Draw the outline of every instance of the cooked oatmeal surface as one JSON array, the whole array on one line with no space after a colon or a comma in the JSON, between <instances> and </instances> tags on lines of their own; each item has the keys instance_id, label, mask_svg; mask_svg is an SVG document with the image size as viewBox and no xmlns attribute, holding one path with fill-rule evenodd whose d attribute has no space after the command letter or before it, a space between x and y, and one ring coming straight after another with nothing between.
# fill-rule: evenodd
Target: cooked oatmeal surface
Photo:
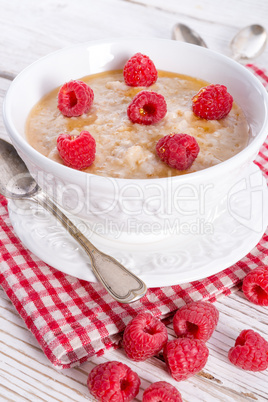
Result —
<instances>
[{"instance_id":1,"label":"cooked oatmeal surface","mask_svg":"<svg viewBox=\"0 0 268 402\"><path fill-rule=\"evenodd\" d=\"M42 98L32 110L28 118L26 126L26 136L29 143L38 151L52 160L63 163L57 151L56 142L58 135L65 132L76 136L83 130L89 131L96 141L96 157L94 163L84 171L91 173L104 176L127 178L154 178L178 175L198 171L217 164L228 159L240 151L248 144L249 130L246 119L240 107L234 103L231 111L225 119L207 121L195 116L192 111L191 100L200 88L208 84L204 81L183 75L160 71L157 82L148 88L141 87L135 88L127 86L124 82L122 70L106 72L81 78L94 90L94 102L89 112L79 117L64 117L57 107L57 96L59 87ZM186 171L180 171L170 168L160 160L155 151L155 145L160 138L171 133L185 133L195 137L200 147L200 151L192 166ZM145 89L160 93L164 96L167 103L167 113L163 120L158 123L147 126L133 123L128 119L127 108L133 97L140 91Z\"/></svg>"}]
</instances>

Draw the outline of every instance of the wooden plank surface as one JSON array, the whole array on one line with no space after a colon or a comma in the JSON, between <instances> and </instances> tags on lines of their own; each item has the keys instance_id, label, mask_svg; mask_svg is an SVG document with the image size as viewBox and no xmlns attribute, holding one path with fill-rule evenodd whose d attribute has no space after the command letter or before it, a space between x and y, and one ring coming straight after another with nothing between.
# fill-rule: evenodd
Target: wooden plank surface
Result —
<instances>
[{"instance_id":1,"label":"wooden plank surface","mask_svg":"<svg viewBox=\"0 0 268 402\"><path fill-rule=\"evenodd\" d=\"M230 56L229 43L240 27L253 23L262 23L268 30L268 4L266 0L212 1L198 1L194 0L184 1L170 0L166 1L158 0L78 0L74 3L70 0L47 0L40 2L29 0L22 2L18 0L5 1L1 0L0 29L0 77L4 74L15 75L30 63L54 50L83 41L105 38L125 36L170 38L172 28L177 21L188 24L203 36L208 46ZM268 51L258 59L260 65L268 64Z\"/></svg>"},{"instance_id":2,"label":"wooden plank surface","mask_svg":"<svg viewBox=\"0 0 268 402\"><path fill-rule=\"evenodd\" d=\"M0 401L9 396L10 400L18 401L23 399L16 399L16 395L27 398L31 401L73 401L92 400L87 390L86 383L88 373L97 364L112 360L119 360L131 367L141 377L141 389L136 401L141 401L143 391L152 382L163 380L170 382L179 389L185 401L265 401L267 397L267 372L254 373L243 371L230 364L227 357L228 351L234 343L237 336L242 329L251 328L259 332L262 336L267 337L267 309L256 306L252 307L251 303L246 300L241 292L222 299L214 305L220 310L220 319L216 330L207 344L210 352L209 358L205 368L202 372L186 381L178 383L172 379L167 372L165 363L159 358L152 358L144 362L131 362L125 355L123 350L112 351L99 358L95 357L78 368L60 371L53 368L42 352L37 342L15 311L11 303L2 290L0 291L0 345L1 350L0 385ZM175 336L171 324L168 328L170 340Z\"/></svg>"},{"instance_id":3,"label":"wooden plank surface","mask_svg":"<svg viewBox=\"0 0 268 402\"><path fill-rule=\"evenodd\" d=\"M0 1L0 106L11 79L30 63L52 51L83 41L112 37L128 36L170 38L172 26L179 21L187 24L198 31L212 49L230 55L229 42L239 28L252 23L262 23L268 30L268 0L225 1L193 0L184 1L172 0L79 0L46 0L42 2L31 0L20 0ZM44 355L34 337L28 330L1 288L0 291L0 401L49 401L94 401L87 391L86 382L88 373L97 364L111 360L119 360L127 364L141 376L141 389L135 401L141 401L143 391L150 383L164 379L176 386L181 393L184 401L194 402L264 401L268 400L268 371L257 373L244 372L230 364L227 358L228 351L242 329L252 328L268 339L268 310L251 304L246 300L241 292L222 299L215 304L220 312L220 320L217 328L208 344L210 352L208 363L203 371L186 381L178 383L170 377L161 358L153 358L141 363L132 362L125 357L123 350L109 352L100 358L93 358L78 368L61 371L55 369ZM268 66L268 50L257 61L259 66ZM0 138L7 138L2 119L0 119ZM171 324L168 328L170 339L175 335Z\"/></svg>"}]
</instances>

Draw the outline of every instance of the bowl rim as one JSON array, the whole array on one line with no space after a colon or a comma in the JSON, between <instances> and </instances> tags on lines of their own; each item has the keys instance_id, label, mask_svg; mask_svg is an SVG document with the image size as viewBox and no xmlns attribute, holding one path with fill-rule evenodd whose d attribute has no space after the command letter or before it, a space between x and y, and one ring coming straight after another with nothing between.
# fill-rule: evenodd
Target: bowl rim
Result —
<instances>
[{"instance_id":1,"label":"bowl rim","mask_svg":"<svg viewBox=\"0 0 268 402\"><path fill-rule=\"evenodd\" d=\"M266 89L257 77L244 66L227 56L216 51L196 45L170 39L154 38L124 37L126 38L119 38L101 39L83 42L64 47L49 53L30 64L17 74L8 89L5 95L3 105L3 120L13 145L27 155L29 154L31 159L46 171L51 171L58 170L60 176L68 174L77 178L88 175L105 179L109 178L122 183L126 182L137 183L139 182L148 183L159 181L164 181L168 179L184 181L185 178L190 181L194 180L200 176L204 176L205 172L216 175L219 170L229 167L226 171L233 169L235 165L239 165L240 159L245 160L244 155L249 152L249 148L254 153L258 152L261 146L264 142L268 131L268 95ZM265 115L262 126L257 136L242 150L237 154L226 160L216 165L194 172L190 172L186 174L159 178L132 178L126 178L107 176L103 176L74 169L66 166L48 158L35 150L17 130L12 121L11 114L12 94L15 89L18 82L32 69L37 65L45 60L70 51L74 49L85 48L92 46L107 44L113 44L128 43L131 42L154 42L159 44L174 43L172 46L190 47L194 48L196 52L201 52L216 56L228 64L234 65L237 68L243 70L257 88L264 100Z\"/></svg>"}]
</instances>

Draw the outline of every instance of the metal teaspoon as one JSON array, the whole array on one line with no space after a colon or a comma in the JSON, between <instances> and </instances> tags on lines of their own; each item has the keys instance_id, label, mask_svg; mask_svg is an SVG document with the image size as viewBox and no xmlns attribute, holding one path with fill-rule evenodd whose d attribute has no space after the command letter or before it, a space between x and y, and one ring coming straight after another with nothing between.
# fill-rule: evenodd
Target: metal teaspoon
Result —
<instances>
[{"instance_id":1,"label":"metal teaspoon","mask_svg":"<svg viewBox=\"0 0 268 402\"><path fill-rule=\"evenodd\" d=\"M12 145L0 138L0 193L6 197L12 199L29 199L34 201L39 204L54 215L81 246L91 259L91 264L93 272L109 293L114 299L121 303L129 303L138 300L146 294L147 288L144 282L129 271L115 259L103 253L96 248L79 230L41 189L31 176L26 166Z\"/></svg>"},{"instance_id":2,"label":"metal teaspoon","mask_svg":"<svg viewBox=\"0 0 268 402\"><path fill-rule=\"evenodd\" d=\"M265 29L260 25L255 24L246 27L239 31L232 40L230 44L231 49L233 54L233 58L238 61L241 60L249 60L254 58L260 55L264 50L266 46L267 42L267 33Z\"/></svg>"},{"instance_id":3,"label":"metal teaspoon","mask_svg":"<svg viewBox=\"0 0 268 402\"><path fill-rule=\"evenodd\" d=\"M233 58L237 61L242 60L249 60L254 58L260 55L264 51L267 41L267 31L260 25L254 24L244 28L238 32L232 40L230 44L231 49L233 54ZM198 33L193 30L184 24L179 23L174 26L172 33L172 39L183 41L205 47L207 47L205 43Z\"/></svg>"},{"instance_id":4,"label":"metal teaspoon","mask_svg":"<svg viewBox=\"0 0 268 402\"><path fill-rule=\"evenodd\" d=\"M204 41L198 33L186 25L181 23L177 23L173 28L172 33L172 39L189 43L197 45L204 47L208 47Z\"/></svg>"}]
</instances>

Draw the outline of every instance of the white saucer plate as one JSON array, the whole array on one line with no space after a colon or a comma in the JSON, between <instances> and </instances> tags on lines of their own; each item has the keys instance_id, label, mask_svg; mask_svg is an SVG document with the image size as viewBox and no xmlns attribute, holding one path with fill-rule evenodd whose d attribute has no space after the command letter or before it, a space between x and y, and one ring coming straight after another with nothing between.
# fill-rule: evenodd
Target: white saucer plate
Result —
<instances>
[{"instance_id":1,"label":"white saucer plate","mask_svg":"<svg viewBox=\"0 0 268 402\"><path fill-rule=\"evenodd\" d=\"M252 164L245 177L230 190L227 197L215 211L211 211L211 216L207 221L200 219L189 225L182 225L178 222L174 222L173 234L151 241L151 236L147 242L143 235L140 241L131 242L131 238L126 237L126 241L116 239L106 238L92 232L87 224L69 216L79 227L82 232L102 251L114 257L142 279L150 287L169 286L198 280L217 273L232 265L241 259L256 246L266 229L268 222L268 196L267 185L260 170L256 165ZM51 214L42 209L36 207L34 203L26 200L20 201L9 200L8 206L11 222L17 235L28 249L43 261L62 272L87 281L96 282L96 278L92 272L89 258L72 237Z\"/></svg>"}]
</instances>

